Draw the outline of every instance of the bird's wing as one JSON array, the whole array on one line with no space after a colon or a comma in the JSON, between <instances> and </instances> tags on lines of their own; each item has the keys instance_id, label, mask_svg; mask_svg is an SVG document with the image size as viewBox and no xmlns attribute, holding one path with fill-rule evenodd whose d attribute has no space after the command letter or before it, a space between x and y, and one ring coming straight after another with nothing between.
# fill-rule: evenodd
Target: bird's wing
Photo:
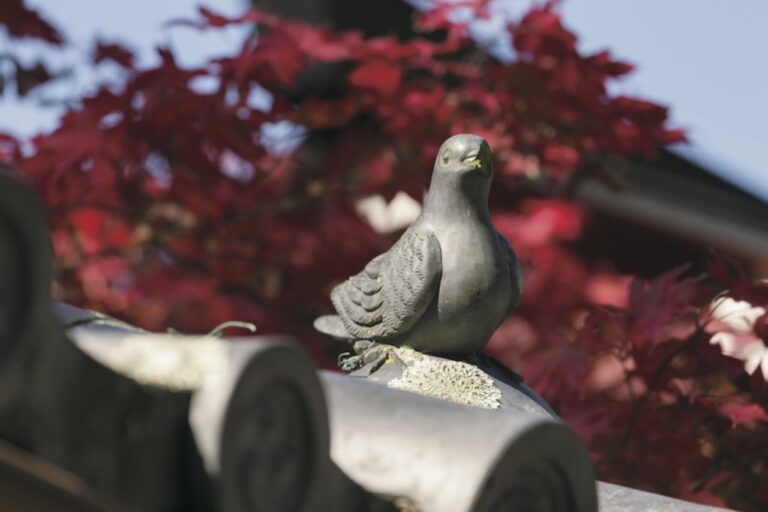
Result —
<instances>
[{"instance_id":1,"label":"bird's wing","mask_svg":"<svg viewBox=\"0 0 768 512\"><path fill-rule=\"evenodd\" d=\"M333 289L331 297L334 306L348 332L357 339L389 340L406 333L424 313L435 296L442 272L441 249L435 234L425 229L408 229L389 251L373 259L364 270Z\"/></svg>"},{"instance_id":2,"label":"bird's wing","mask_svg":"<svg viewBox=\"0 0 768 512\"><path fill-rule=\"evenodd\" d=\"M510 282L511 288L510 301L508 309L508 313L512 312L517 306L521 298L523 291L523 278L518 259L516 254L507 241L504 236L496 232L506 259L510 275Z\"/></svg>"}]
</instances>

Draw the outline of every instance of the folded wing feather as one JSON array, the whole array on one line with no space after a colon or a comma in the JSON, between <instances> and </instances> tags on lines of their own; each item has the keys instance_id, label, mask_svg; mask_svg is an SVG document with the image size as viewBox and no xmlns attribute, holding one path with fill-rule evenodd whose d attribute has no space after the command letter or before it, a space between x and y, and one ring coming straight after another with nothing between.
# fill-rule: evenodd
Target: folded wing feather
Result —
<instances>
[{"instance_id":1,"label":"folded wing feather","mask_svg":"<svg viewBox=\"0 0 768 512\"><path fill-rule=\"evenodd\" d=\"M334 306L346 329L354 338L385 341L402 336L419 320L435 297L442 271L440 245L434 234L424 228L418 229L411 227L389 251L373 259L364 270L333 289L331 297Z\"/></svg>"}]
</instances>

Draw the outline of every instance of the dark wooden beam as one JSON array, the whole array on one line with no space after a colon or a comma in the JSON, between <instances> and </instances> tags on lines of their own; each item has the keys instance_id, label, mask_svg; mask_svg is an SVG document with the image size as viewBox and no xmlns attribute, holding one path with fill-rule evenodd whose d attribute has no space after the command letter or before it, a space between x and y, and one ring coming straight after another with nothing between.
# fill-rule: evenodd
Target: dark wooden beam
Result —
<instances>
[{"instance_id":1,"label":"dark wooden beam","mask_svg":"<svg viewBox=\"0 0 768 512\"><path fill-rule=\"evenodd\" d=\"M0 510L7 511L60 512L131 512L132 509L118 503L113 499L95 492L84 480L46 461L24 451L0 439Z\"/></svg>"}]
</instances>

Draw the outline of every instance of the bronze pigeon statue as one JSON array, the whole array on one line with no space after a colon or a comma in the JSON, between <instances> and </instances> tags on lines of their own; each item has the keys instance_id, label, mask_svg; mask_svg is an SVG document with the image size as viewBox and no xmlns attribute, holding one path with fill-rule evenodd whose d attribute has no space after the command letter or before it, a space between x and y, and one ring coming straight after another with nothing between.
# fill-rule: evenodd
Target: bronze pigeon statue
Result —
<instances>
[{"instance_id":1,"label":"bronze pigeon statue","mask_svg":"<svg viewBox=\"0 0 768 512\"><path fill-rule=\"evenodd\" d=\"M488 198L493 174L492 157L488 144L480 137L469 134L460 134L447 139L441 146L435 163L430 187L420 216L388 251L369 262L363 271L335 287L330 295L337 314L318 317L313 325L317 330L332 337L353 343L357 355L346 358L341 364L344 369L353 370L369 362L369 355L382 356L381 344L410 347L419 351L451 357L461 357L480 352L506 315L516 307L522 292L522 277L516 255L505 239L493 227L488 209Z\"/></svg>"}]
</instances>

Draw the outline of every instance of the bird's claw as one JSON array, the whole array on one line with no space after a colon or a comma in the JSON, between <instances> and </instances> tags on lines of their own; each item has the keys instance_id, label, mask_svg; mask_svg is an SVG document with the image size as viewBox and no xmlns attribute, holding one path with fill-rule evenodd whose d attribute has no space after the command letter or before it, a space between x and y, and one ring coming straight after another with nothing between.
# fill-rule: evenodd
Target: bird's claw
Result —
<instances>
[{"instance_id":1,"label":"bird's claw","mask_svg":"<svg viewBox=\"0 0 768 512\"><path fill-rule=\"evenodd\" d=\"M372 341L366 340L358 340L353 345L354 354L349 352L343 353L338 357L338 365L345 372L350 373L365 367L369 367L368 372L370 375L377 370L386 362L388 351L382 346Z\"/></svg>"},{"instance_id":2,"label":"bird's claw","mask_svg":"<svg viewBox=\"0 0 768 512\"><path fill-rule=\"evenodd\" d=\"M363 359L362 355L354 355L350 352L346 352L338 355L337 363L341 370L345 372L350 373L364 366Z\"/></svg>"}]
</instances>

